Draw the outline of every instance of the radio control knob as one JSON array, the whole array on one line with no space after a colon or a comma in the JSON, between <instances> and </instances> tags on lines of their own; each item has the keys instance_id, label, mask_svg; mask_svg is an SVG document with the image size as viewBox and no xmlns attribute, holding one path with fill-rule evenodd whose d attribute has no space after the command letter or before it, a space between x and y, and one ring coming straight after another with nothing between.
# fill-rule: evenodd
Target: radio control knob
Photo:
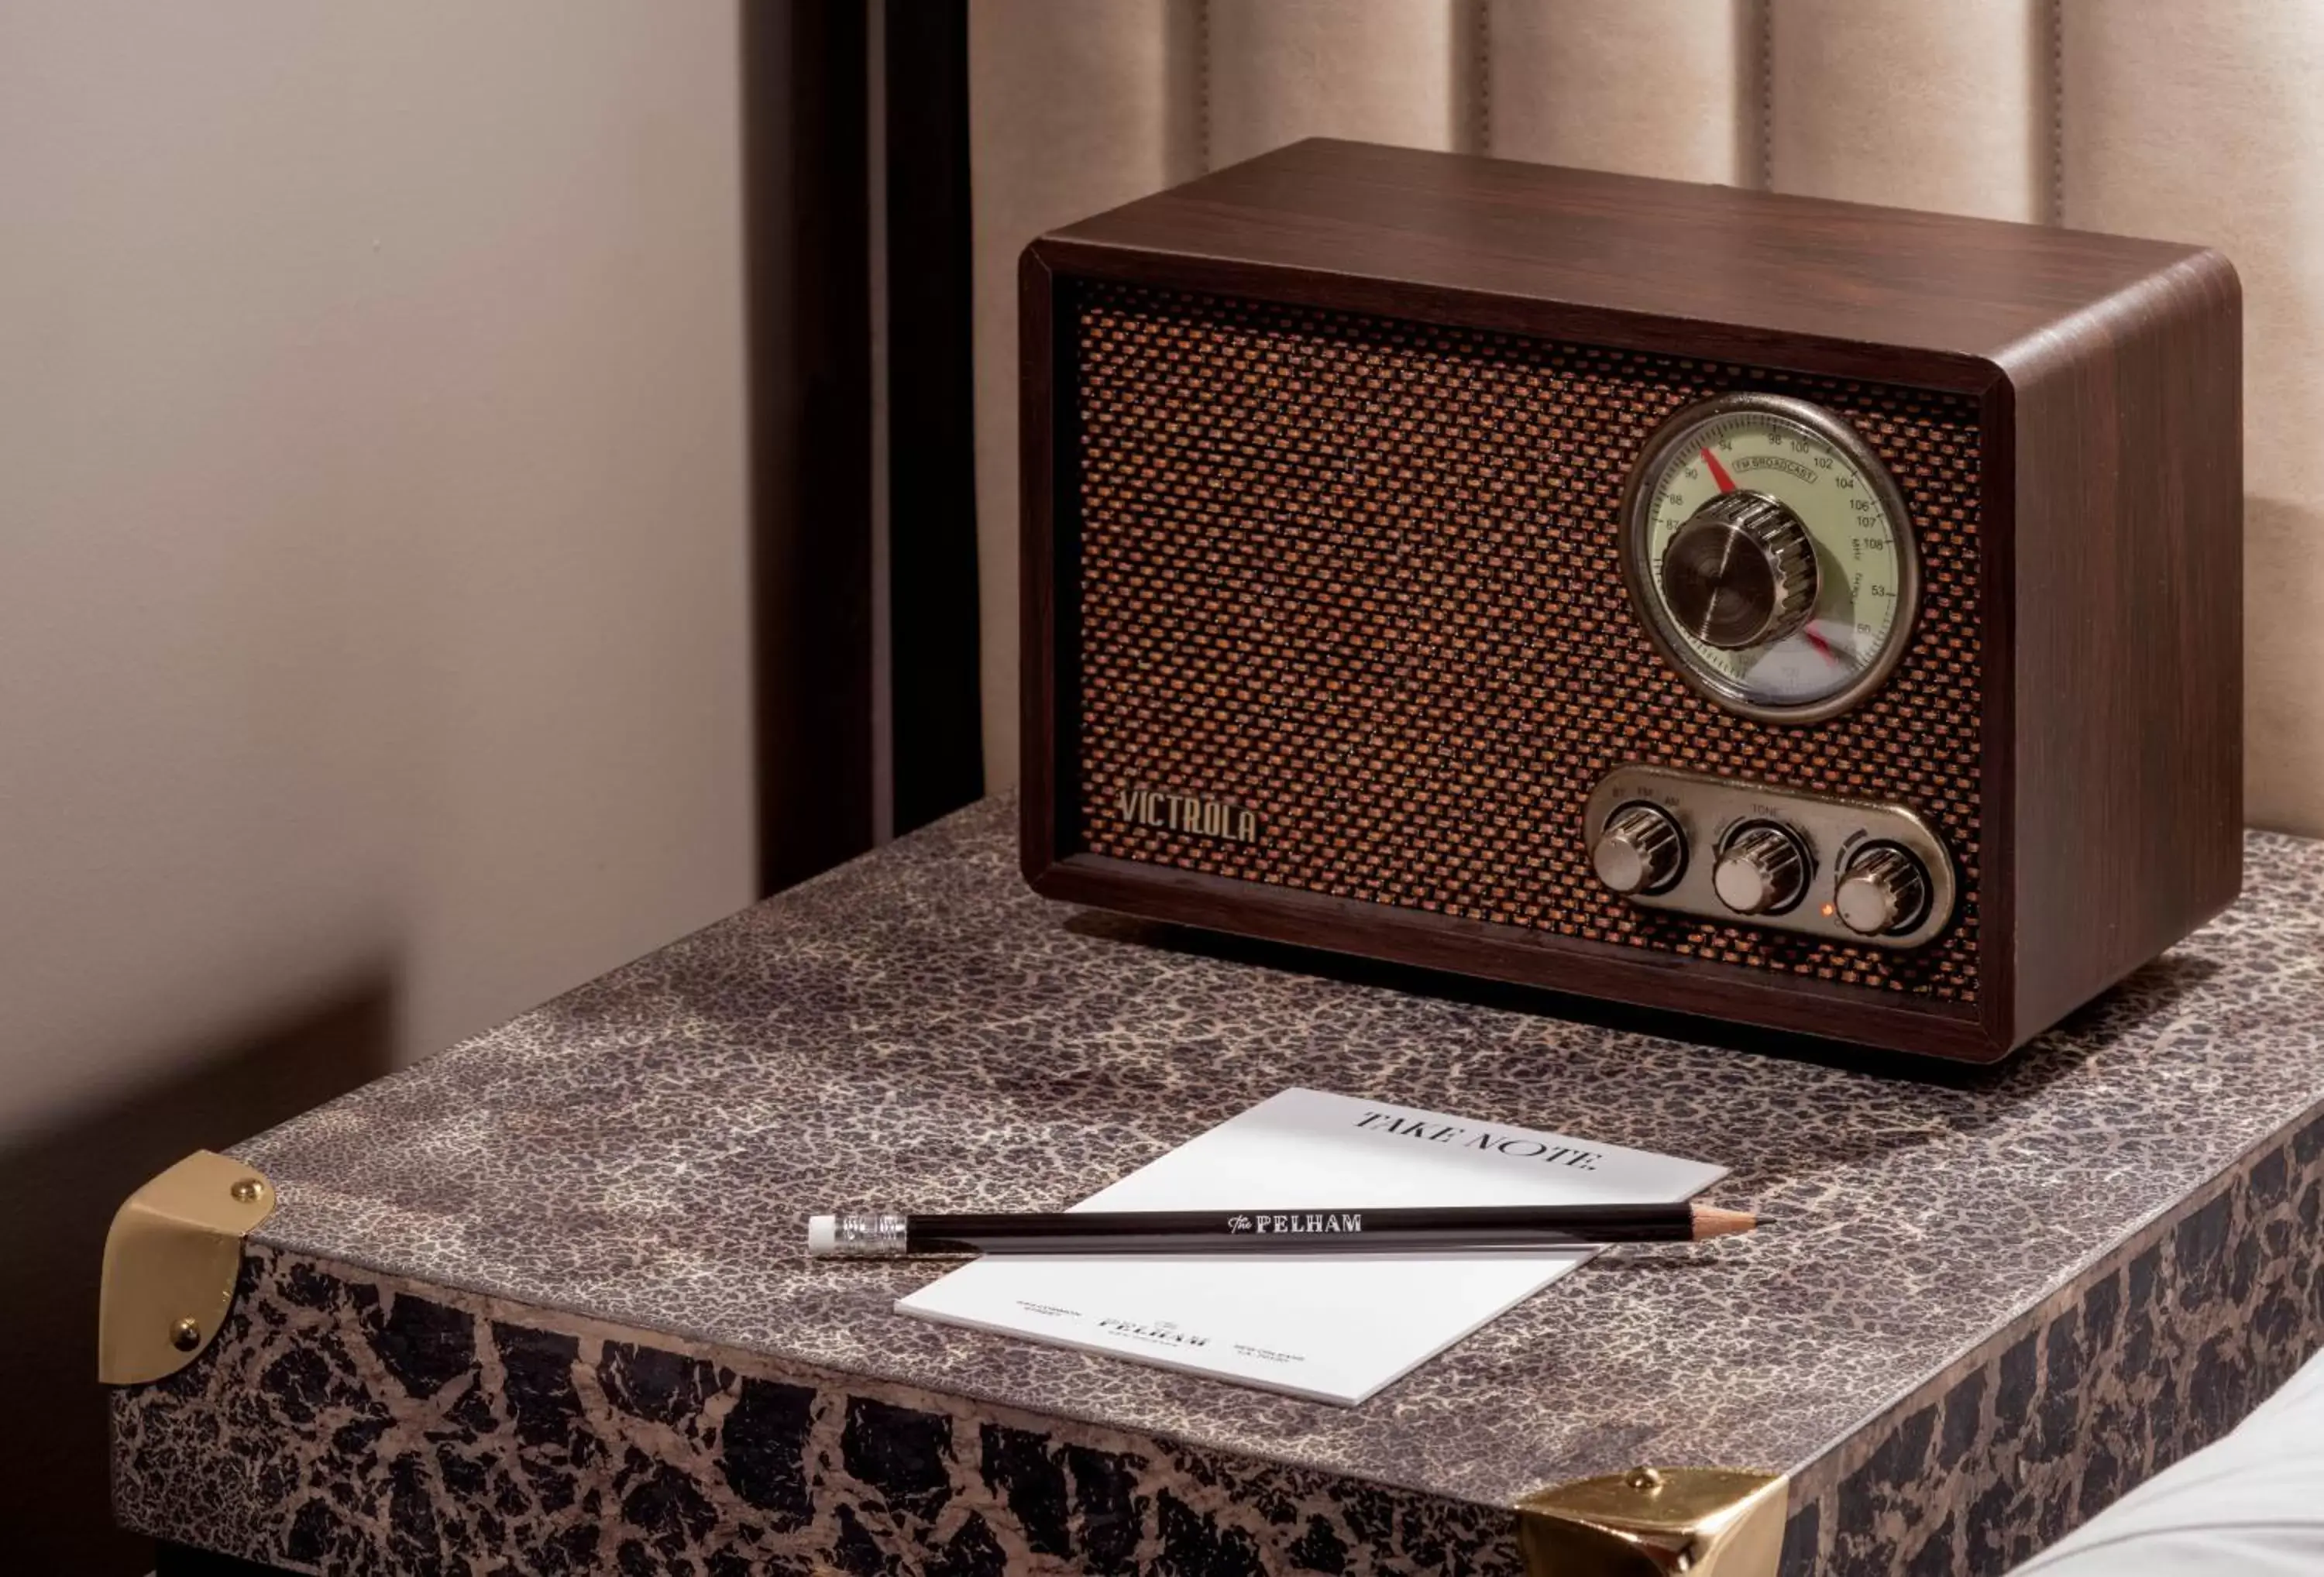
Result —
<instances>
[{"instance_id":1,"label":"radio control knob","mask_svg":"<svg viewBox=\"0 0 2324 1577\"><path fill-rule=\"evenodd\" d=\"M1618 808L1603 825L1591 850L1592 867L1600 881L1614 892L1624 895L1649 894L1665 890L1677 881L1685 862L1684 837L1673 817L1650 804L1634 802Z\"/></svg>"},{"instance_id":2,"label":"radio control knob","mask_svg":"<svg viewBox=\"0 0 2324 1577\"><path fill-rule=\"evenodd\" d=\"M1718 494L1697 509L1670 539L1658 571L1665 607L1689 635L1708 645L1728 650L1775 642L1802 627L1814 608L1818 587L1814 544L1802 521L1786 505L1763 493L1739 490Z\"/></svg>"},{"instance_id":3,"label":"radio control knob","mask_svg":"<svg viewBox=\"0 0 2324 1577\"><path fill-rule=\"evenodd\" d=\"M1834 907L1839 918L1852 932L1869 937L1895 935L1918 924L1927 906L1930 886L1926 869L1917 858L1893 844L1873 844L1852 856L1835 887Z\"/></svg>"},{"instance_id":4,"label":"radio control knob","mask_svg":"<svg viewBox=\"0 0 2324 1577\"><path fill-rule=\"evenodd\" d=\"M1804 890L1808 872L1807 853L1795 834L1769 822L1748 825L1731 836L1721 850L1713 872L1713 889L1722 903L1738 915L1755 916L1782 913L1796 904Z\"/></svg>"}]
</instances>

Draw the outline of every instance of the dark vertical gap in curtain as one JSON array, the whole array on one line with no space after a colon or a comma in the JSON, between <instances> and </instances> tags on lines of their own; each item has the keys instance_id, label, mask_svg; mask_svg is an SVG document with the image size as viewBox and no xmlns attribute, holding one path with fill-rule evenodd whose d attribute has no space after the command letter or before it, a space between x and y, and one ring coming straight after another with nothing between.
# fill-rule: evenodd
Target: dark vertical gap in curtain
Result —
<instances>
[{"instance_id":1,"label":"dark vertical gap in curtain","mask_svg":"<svg viewBox=\"0 0 2324 1577\"><path fill-rule=\"evenodd\" d=\"M884 13L890 605L894 828L904 833L979 798L983 791L980 707L973 406L972 256L968 106L967 0L887 0Z\"/></svg>"},{"instance_id":2,"label":"dark vertical gap in curtain","mask_svg":"<svg viewBox=\"0 0 2324 1577\"><path fill-rule=\"evenodd\" d=\"M856 0L744 0L741 12L752 491L752 538L760 890L771 892L868 849L872 835L872 522L866 25Z\"/></svg>"}]
</instances>

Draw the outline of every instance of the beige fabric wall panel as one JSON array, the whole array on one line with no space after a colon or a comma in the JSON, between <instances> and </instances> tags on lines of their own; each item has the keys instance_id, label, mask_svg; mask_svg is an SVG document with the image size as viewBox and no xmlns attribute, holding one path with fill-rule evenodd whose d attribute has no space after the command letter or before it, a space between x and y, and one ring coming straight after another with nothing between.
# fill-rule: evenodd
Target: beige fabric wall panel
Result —
<instances>
[{"instance_id":1,"label":"beige fabric wall panel","mask_svg":"<svg viewBox=\"0 0 2324 1577\"><path fill-rule=\"evenodd\" d=\"M982 724L987 786L1001 788L1018 777L1019 553L1016 265L1022 248L1040 233L1201 173L1200 8L1194 0L978 0L969 7Z\"/></svg>"},{"instance_id":2,"label":"beige fabric wall panel","mask_svg":"<svg viewBox=\"0 0 2324 1577\"><path fill-rule=\"evenodd\" d=\"M1739 184L1766 180L1778 189L2218 243L2237 262L2247 290L2249 812L2256 822L2324 833L2324 447L2302 441L2324 411L2324 195L2323 7L2249 0L2129 7L2116 0L1176 0L1080 7L1056 0L981 0L971 11L977 217L979 419L988 778L998 785L1016 776L1014 255L1040 229L1307 134L1333 134Z\"/></svg>"},{"instance_id":3,"label":"beige fabric wall panel","mask_svg":"<svg viewBox=\"0 0 2324 1577\"><path fill-rule=\"evenodd\" d=\"M1770 184L1778 190L2024 221L2046 217L2049 107L2046 11L2034 0L1769 0L1766 86Z\"/></svg>"},{"instance_id":4,"label":"beige fabric wall panel","mask_svg":"<svg viewBox=\"0 0 2324 1577\"><path fill-rule=\"evenodd\" d=\"M2257 825L2324 834L2324 447L2314 436L2324 417L2324 5L2269 0L2209 0L2201 5L2139 5L2132 26L2119 0L2065 0L2061 14L2062 213L2067 224L2218 245L2235 262L2245 286L2247 815Z\"/></svg>"},{"instance_id":5,"label":"beige fabric wall panel","mask_svg":"<svg viewBox=\"0 0 2324 1577\"><path fill-rule=\"evenodd\" d=\"M1484 115L1487 150L1503 157L1721 184L1757 183L1757 81L1747 82L1753 8L1743 0L1490 0L1483 23L1487 88Z\"/></svg>"},{"instance_id":6,"label":"beige fabric wall panel","mask_svg":"<svg viewBox=\"0 0 2324 1577\"><path fill-rule=\"evenodd\" d=\"M1479 46L1474 8L1444 0L1207 0L1205 55L1209 165L1221 168L1307 136L1333 136L1441 150L1462 144L1466 119L1474 115L1473 95L1462 92Z\"/></svg>"},{"instance_id":7,"label":"beige fabric wall panel","mask_svg":"<svg viewBox=\"0 0 2324 1577\"><path fill-rule=\"evenodd\" d=\"M293 0L83 0L0 8L0 183L10 217L0 260L0 1139L350 993L392 992L401 1055L429 1053L746 901L752 851L735 16L731 5L646 9L618 0L317 6Z\"/></svg>"}]
</instances>

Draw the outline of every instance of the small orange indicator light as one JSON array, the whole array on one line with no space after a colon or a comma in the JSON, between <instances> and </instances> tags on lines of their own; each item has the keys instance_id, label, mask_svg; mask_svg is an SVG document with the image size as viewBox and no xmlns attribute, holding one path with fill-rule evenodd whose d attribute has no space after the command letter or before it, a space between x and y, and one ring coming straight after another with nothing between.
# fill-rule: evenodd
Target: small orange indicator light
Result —
<instances>
[{"instance_id":1,"label":"small orange indicator light","mask_svg":"<svg viewBox=\"0 0 2324 1577\"><path fill-rule=\"evenodd\" d=\"M1821 906L1821 913L1825 918L1830 918L1835 915L1835 908L1833 904L1828 902Z\"/></svg>"}]
</instances>

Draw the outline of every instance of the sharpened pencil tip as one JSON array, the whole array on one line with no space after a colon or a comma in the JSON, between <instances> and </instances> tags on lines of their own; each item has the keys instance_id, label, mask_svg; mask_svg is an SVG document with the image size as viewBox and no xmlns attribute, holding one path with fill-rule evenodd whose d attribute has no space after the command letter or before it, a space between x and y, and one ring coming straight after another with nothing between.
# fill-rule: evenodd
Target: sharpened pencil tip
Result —
<instances>
[{"instance_id":1,"label":"sharpened pencil tip","mask_svg":"<svg viewBox=\"0 0 2324 1577\"><path fill-rule=\"evenodd\" d=\"M1749 1231L1765 1222L1766 1219L1750 1213L1697 1204L1692 1209L1693 1238L1698 1240Z\"/></svg>"}]
</instances>

